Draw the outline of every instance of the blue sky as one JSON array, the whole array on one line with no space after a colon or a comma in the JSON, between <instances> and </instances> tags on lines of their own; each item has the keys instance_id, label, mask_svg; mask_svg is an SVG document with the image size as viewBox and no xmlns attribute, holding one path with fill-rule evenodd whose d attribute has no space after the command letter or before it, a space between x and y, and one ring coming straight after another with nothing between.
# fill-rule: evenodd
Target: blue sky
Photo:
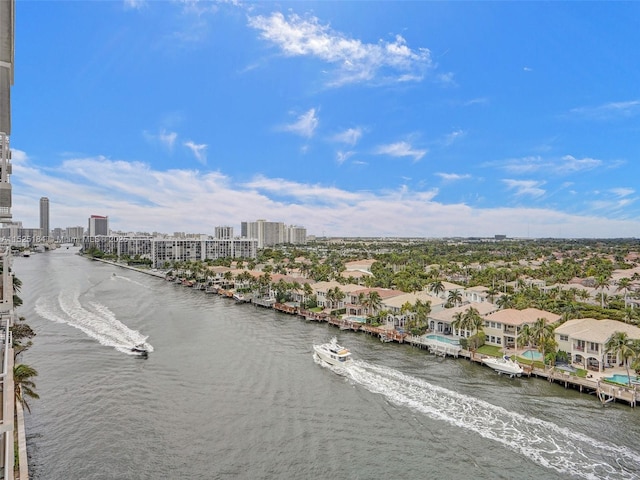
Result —
<instances>
[{"instance_id":1,"label":"blue sky","mask_svg":"<svg viewBox=\"0 0 640 480\"><path fill-rule=\"evenodd\" d=\"M113 230L212 233L217 225L232 225L238 235L240 222L261 219L305 226L310 235L445 237L449 236L574 237L640 237L639 171L640 149L640 2L345 2L63 1L39 2L18 0L16 5L15 82L12 90L13 216L27 227L38 227L38 199L45 195L51 200L51 227L85 226L90 214L108 215Z\"/></svg>"}]
</instances>

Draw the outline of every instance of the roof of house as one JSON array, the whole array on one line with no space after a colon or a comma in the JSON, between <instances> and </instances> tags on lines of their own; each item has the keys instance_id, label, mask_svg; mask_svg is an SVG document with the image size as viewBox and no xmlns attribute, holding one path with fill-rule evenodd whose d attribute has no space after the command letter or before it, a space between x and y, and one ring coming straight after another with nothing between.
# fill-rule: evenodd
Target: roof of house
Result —
<instances>
[{"instance_id":1,"label":"roof of house","mask_svg":"<svg viewBox=\"0 0 640 480\"><path fill-rule=\"evenodd\" d=\"M482 316L484 316L495 311L498 307L493 304L486 302L470 302L472 303L452 308L446 308L441 311L429 314L429 318L443 322L450 323L455 319L454 316L459 312L464 313L471 307L475 308Z\"/></svg>"},{"instance_id":2,"label":"roof of house","mask_svg":"<svg viewBox=\"0 0 640 480\"><path fill-rule=\"evenodd\" d=\"M440 305L446 302L446 300L431 295L424 291L419 291L421 292L407 293L400 292L402 294L389 298L385 299L383 303L387 307L396 308L400 308L407 302L414 306L417 300L424 302L430 302L430 306Z\"/></svg>"},{"instance_id":3,"label":"roof of house","mask_svg":"<svg viewBox=\"0 0 640 480\"><path fill-rule=\"evenodd\" d=\"M562 334L567 335L574 339L603 344L607 342L612 335L616 332L626 332L631 339L640 339L640 328L619 321L607 319L599 320L591 318L584 318L570 320L559 326L554 331L556 335Z\"/></svg>"},{"instance_id":4,"label":"roof of house","mask_svg":"<svg viewBox=\"0 0 640 480\"><path fill-rule=\"evenodd\" d=\"M495 321L509 325L514 325L533 324L539 318L544 318L549 323L554 323L561 318L561 316L550 312L534 308L528 308L523 310L511 309L506 309L497 311L486 316L486 320Z\"/></svg>"}]
</instances>

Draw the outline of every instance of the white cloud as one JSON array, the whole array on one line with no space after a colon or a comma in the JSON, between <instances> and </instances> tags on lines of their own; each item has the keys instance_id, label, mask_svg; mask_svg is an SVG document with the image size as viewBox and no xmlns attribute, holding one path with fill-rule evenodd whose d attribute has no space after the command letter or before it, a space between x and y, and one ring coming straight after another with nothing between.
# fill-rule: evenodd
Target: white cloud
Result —
<instances>
[{"instance_id":1,"label":"white cloud","mask_svg":"<svg viewBox=\"0 0 640 480\"><path fill-rule=\"evenodd\" d=\"M312 137L319 123L315 108L312 108L305 113L299 116L296 122L283 126L282 130L286 131L308 138Z\"/></svg>"},{"instance_id":2,"label":"white cloud","mask_svg":"<svg viewBox=\"0 0 640 480\"><path fill-rule=\"evenodd\" d=\"M466 132L460 129L458 129L446 135L444 140L444 144L445 146L449 146L459 139L460 139L466 135Z\"/></svg>"},{"instance_id":3,"label":"white cloud","mask_svg":"<svg viewBox=\"0 0 640 480\"><path fill-rule=\"evenodd\" d=\"M618 188L614 188L610 190L613 194L619 197L626 197L635 193L635 189L629 188L620 187Z\"/></svg>"},{"instance_id":4,"label":"white cloud","mask_svg":"<svg viewBox=\"0 0 640 480\"><path fill-rule=\"evenodd\" d=\"M192 141L188 141L183 144L190 149L198 161L204 165L207 163L207 158L206 154L207 144L196 144Z\"/></svg>"},{"instance_id":5,"label":"white cloud","mask_svg":"<svg viewBox=\"0 0 640 480\"><path fill-rule=\"evenodd\" d=\"M146 0L124 0L124 5L126 9L132 9L139 10L147 6L147 4Z\"/></svg>"},{"instance_id":6,"label":"white cloud","mask_svg":"<svg viewBox=\"0 0 640 480\"><path fill-rule=\"evenodd\" d=\"M353 156L355 152L351 151L344 152L342 151L338 151L336 155L336 159L338 163L338 164L342 164L352 156Z\"/></svg>"},{"instance_id":7,"label":"white cloud","mask_svg":"<svg viewBox=\"0 0 640 480\"><path fill-rule=\"evenodd\" d=\"M530 174L536 172L542 172L546 174L565 175L592 170L603 165L604 161L587 157L581 159L573 157L572 155L566 155L560 158L551 158L547 159L540 156L532 156L509 159L503 162L496 162L490 165L499 167L511 173L522 174Z\"/></svg>"},{"instance_id":8,"label":"white cloud","mask_svg":"<svg viewBox=\"0 0 640 480\"><path fill-rule=\"evenodd\" d=\"M145 131L143 133L144 138L151 143L159 144L169 150L173 150L174 145L178 135L176 132L168 132L163 128L159 133L155 134Z\"/></svg>"},{"instance_id":9,"label":"white cloud","mask_svg":"<svg viewBox=\"0 0 640 480\"><path fill-rule=\"evenodd\" d=\"M598 120L605 120L630 117L640 113L640 100L628 100L630 101L612 102L593 107L589 106L585 107L578 107L571 110L570 113L581 116Z\"/></svg>"},{"instance_id":10,"label":"white cloud","mask_svg":"<svg viewBox=\"0 0 640 480\"><path fill-rule=\"evenodd\" d=\"M414 161L418 161L428 153L428 150L424 149L423 150L415 149L407 142L402 141L392 144L382 145L376 148L375 151L376 154L381 154L388 155L396 157L407 157L405 156L413 157Z\"/></svg>"},{"instance_id":11,"label":"white cloud","mask_svg":"<svg viewBox=\"0 0 640 480\"><path fill-rule=\"evenodd\" d=\"M437 172L439 173L435 173L435 175L440 177L441 178L445 181L450 182L462 180L471 178L471 174L463 174L447 173Z\"/></svg>"},{"instance_id":12,"label":"white cloud","mask_svg":"<svg viewBox=\"0 0 640 480\"><path fill-rule=\"evenodd\" d=\"M502 182L506 184L509 190L515 190L515 194L518 196L530 196L536 198L542 196L546 193L541 187L545 182L530 180L523 180L503 179Z\"/></svg>"},{"instance_id":13,"label":"white cloud","mask_svg":"<svg viewBox=\"0 0 640 480\"><path fill-rule=\"evenodd\" d=\"M294 13L287 18L282 13L276 12L268 16L249 17L249 25L259 31L262 38L278 46L286 56L308 56L317 58L335 66L335 75L329 83L334 86L373 80L384 81L418 81L422 79L425 70L433 65L429 50L425 48L414 50L408 47L404 38L397 34L392 43L381 40L375 44L364 43L360 40L349 38L342 33L333 31L328 25L322 25L317 17L302 18Z\"/></svg>"},{"instance_id":14,"label":"white cloud","mask_svg":"<svg viewBox=\"0 0 640 480\"><path fill-rule=\"evenodd\" d=\"M263 218L306 226L309 234L337 236L403 236L426 237L463 236L492 236L497 232L514 237L600 237L608 235L619 237L635 237L640 229L637 215L632 219L614 218L609 209L600 214L573 215L550 209L534 208L474 208L463 203L447 204L436 201L438 189L414 191L405 186L398 189L381 191L352 191L326 185L302 183L279 178L257 177L246 183L237 183L231 178L219 172L178 169L162 171L153 169L149 164L97 157L69 159L57 166L42 168L32 163L25 153L13 149L13 218L28 227L37 227L39 198L44 195L50 198L52 227L86 225L86 219L92 214L108 215L113 229L127 231L167 232L182 231L211 234L216 225L232 225L238 229L240 222ZM526 185L513 183L514 188L537 189L535 183ZM211 209L211 204L225 207Z\"/></svg>"},{"instance_id":15,"label":"white cloud","mask_svg":"<svg viewBox=\"0 0 640 480\"><path fill-rule=\"evenodd\" d=\"M359 128L350 128L333 136L331 140L353 146L357 144L363 133L362 129L358 127Z\"/></svg>"}]
</instances>

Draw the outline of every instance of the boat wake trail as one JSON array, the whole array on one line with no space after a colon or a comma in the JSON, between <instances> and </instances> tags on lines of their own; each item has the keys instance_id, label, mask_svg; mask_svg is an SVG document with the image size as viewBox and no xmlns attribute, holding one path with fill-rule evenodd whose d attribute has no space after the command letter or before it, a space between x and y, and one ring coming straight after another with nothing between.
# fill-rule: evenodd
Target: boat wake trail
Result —
<instances>
[{"instance_id":1,"label":"boat wake trail","mask_svg":"<svg viewBox=\"0 0 640 480\"><path fill-rule=\"evenodd\" d=\"M53 297L48 298L42 297L36 302L35 310L42 317L48 320L69 325L80 330L90 337L96 340L102 345L113 347L120 352L136 355L131 349L133 345L144 343L150 353L154 348L144 341L148 338L139 332L129 328L117 319L114 313L105 306L96 302L89 302L85 305L81 305L79 293L68 292L62 291L57 298Z\"/></svg>"},{"instance_id":2,"label":"boat wake trail","mask_svg":"<svg viewBox=\"0 0 640 480\"><path fill-rule=\"evenodd\" d=\"M614 479L638 479L640 475L640 454L626 447L603 442L559 426L550 422L525 416L491 404L482 400L455 392L389 368L372 364L361 360L356 360L335 372L345 376L352 382L385 397L394 404L408 407L433 419L441 420L499 443L511 450L520 453L540 465L547 467L563 474L591 480Z\"/></svg>"}]
</instances>

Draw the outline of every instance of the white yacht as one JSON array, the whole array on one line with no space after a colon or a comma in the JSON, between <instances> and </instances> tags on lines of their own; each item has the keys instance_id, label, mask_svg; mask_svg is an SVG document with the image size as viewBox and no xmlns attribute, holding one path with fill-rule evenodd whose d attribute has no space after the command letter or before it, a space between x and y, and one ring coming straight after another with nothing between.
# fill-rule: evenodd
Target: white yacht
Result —
<instances>
[{"instance_id":1,"label":"white yacht","mask_svg":"<svg viewBox=\"0 0 640 480\"><path fill-rule=\"evenodd\" d=\"M336 337L333 337L331 341L327 343L319 345L313 345L314 352L317 354L320 359L332 365L344 365L352 361L351 352L337 343Z\"/></svg>"},{"instance_id":2,"label":"white yacht","mask_svg":"<svg viewBox=\"0 0 640 480\"><path fill-rule=\"evenodd\" d=\"M523 368L516 362L515 362L506 355L502 357L487 357L482 359L482 362L496 371L500 374L504 373L512 377L516 376L519 377L523 374Z\"/></svg>"}]
</instances>

